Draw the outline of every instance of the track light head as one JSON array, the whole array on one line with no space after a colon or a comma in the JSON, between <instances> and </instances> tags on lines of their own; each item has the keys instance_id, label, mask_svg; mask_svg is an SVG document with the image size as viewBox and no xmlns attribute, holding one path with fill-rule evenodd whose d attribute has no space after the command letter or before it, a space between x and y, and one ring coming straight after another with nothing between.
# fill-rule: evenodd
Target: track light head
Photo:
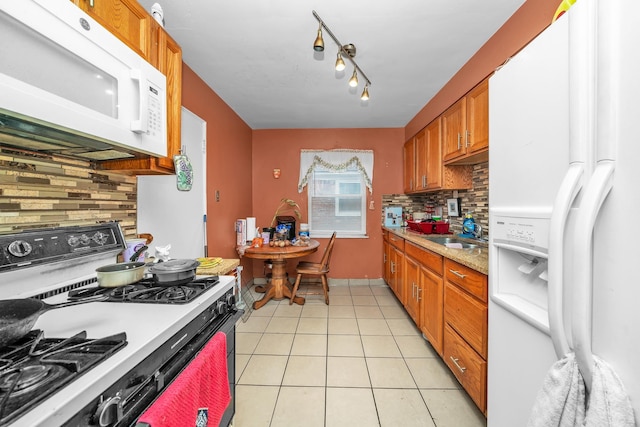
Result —
<instances>
[{"instance_id":1,"label":"track light head","mask_svg":"<svg viewBox=\"0 0 640 427\"><path fill-rule=\"evenodd\" d=\"M367 101L369 100L368 85L369 84L366 84L362 93L361 98L362 101Z\"/></svg>"},{"instance_id":2,"label":"track light head","mask_svg":"<svg viewBox=\"0 0 640 427\"><path fill-rule=\"evenodd\" d=\"M353 73L351 78L350 78L348 83L350 87L357 87L358 84L357 71L358 70L354 69Z\"/></svg>"},{"instance_id":3,"label":"track light head","mask_svg":"<svg viewBox=\"0 0 640 427\"><path fill-rule=\"evenodd\" d=\"M343 59L340 50L337 55L337 59L335 65L336 72L337 71L343 71L346 67L346 65Z\"/></svg>"},{"instance_id":4,"label":"track light head","mask_svg":"<svg viewBox=\"0 0 640 427\"><path fill-rule=\"evenodd\" d=\"M317 35L317 36L314 42L314 47L313 45L314 50L320 52L324 51L324 43L322 35L322 24L321 22L318 30Z\"/></svg>"}]
</instances>

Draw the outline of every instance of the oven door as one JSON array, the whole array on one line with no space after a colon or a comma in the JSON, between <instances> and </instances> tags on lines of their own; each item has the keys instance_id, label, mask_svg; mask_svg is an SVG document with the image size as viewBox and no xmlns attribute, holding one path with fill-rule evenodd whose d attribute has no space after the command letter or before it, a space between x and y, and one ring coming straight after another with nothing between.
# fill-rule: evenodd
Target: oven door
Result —
<instances>
[{"instance_id":1,"label":"oven door","mask_svg":"<svg viewBox=\"0 0 640 427\"><path fill-rule=\"evenodd\" d=\"M244 312L234 309L212 320L202 327L194 334L188 331L193 325L188 325L176 334L162 347L157 350L120 380L110 387L98 398L65 424L65 426L85 425L106 427L113 426L148 426L144 423L137 423L138 417L159 398L169 385L192 360L217 332L224 332L227 338L227 358L228 378L232 399L223 416L220 425L226 427L231 423L235 410L235 325ZM170 347L176 344L187 333L194 338L167 360L166 355L171 351Z\"/></svg>"}]
</instances>

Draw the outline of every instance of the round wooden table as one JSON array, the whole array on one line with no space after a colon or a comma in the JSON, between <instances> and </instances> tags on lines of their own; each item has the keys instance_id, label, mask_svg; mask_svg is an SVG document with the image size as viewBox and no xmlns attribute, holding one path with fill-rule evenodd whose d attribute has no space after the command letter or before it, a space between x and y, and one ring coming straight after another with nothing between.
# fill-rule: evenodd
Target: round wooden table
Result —
<instances>
[{"instance_id":1,"label":"round wooden table","mask_svg":"<svg viewBox=\"0 0 640 427\"><path fill-rule=\"evenodd\" d=\"M288 282L286 272L286 265L287 259L303 257L316 252L319 246L319 242L315 240L310 240L308 246L297 246L273 247L266 245L258 248L252 247L245 248L243 255L249 258L259 259L272 260L272 277L270 283L265 286L265 294L262 299L254 302L253 308L258 309L265 305L269 300L273 299L280 300L284 298L291 299L292 293L291 285ZM302 306L305 302L305 298L296 296L293 301Z\"/></svg>"}]
</instances>

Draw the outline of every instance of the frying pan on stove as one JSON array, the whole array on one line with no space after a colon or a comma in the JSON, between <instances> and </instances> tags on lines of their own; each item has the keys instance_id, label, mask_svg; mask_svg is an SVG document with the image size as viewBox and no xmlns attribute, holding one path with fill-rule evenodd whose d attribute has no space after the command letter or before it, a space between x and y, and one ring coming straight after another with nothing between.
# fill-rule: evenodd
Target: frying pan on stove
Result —
<instances>
[{"instance_id":1,"label":"frying pan on stove","mask_svg":"<svg viewBox=\"0 0 640 427\"><path fill-rule=\"evenodd\" d=\"M102 295L97 297L93 297L55 304L48 304L40 300L31 298L23 299L0 300L0 348L26 335L33 327L40 315L50 310L60 308L86 303L106 300L107 296Z\"/></svg>"}]
</instances>

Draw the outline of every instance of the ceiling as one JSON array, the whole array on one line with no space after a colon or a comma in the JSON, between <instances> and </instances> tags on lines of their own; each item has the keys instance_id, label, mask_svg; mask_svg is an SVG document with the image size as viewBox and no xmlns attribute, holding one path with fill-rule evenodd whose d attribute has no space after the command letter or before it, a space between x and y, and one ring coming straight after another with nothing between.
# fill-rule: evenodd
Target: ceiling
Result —
<instances>
[{"instance_id":1,"label":"ceiling","mask_svg":"<svg viewBox=\"0 0 640 427\"><path fill-rule=\"evenodd\" d=\"M318 2L287 0L252 1L230 0L157 0L164 12L165 28L183 49L183 61L193 70L253 129L340 128L371 128L404 127L467 61L522 4L525 0L426 0L373 1L369 0L326 0ZM347 60L347 69L339 73L334 68L338 47L324 31L325 50L320 54L313 50L318 24L311 11L316 12L342 44L353 43L357 49L355 60L371 82L369 102L359 100L365 84L363 78L355 91L346 84L354 69ZM138 0L149 11L156 0Z\"/></svg>"}]
</instances>

